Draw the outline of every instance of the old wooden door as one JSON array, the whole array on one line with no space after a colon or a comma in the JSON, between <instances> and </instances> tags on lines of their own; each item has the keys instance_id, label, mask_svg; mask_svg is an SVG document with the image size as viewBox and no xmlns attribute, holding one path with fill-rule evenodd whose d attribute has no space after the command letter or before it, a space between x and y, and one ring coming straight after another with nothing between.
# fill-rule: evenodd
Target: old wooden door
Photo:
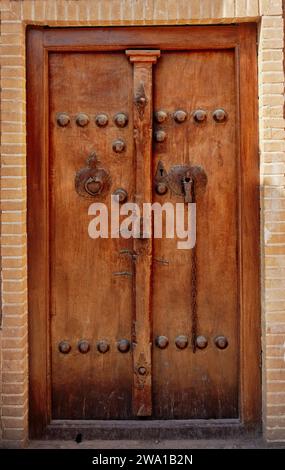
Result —
<instances>
[{"instance_id":1,"label":"old wooden door","mask_svg":"<svg viewBox=\"0 0 285 470\"><path fill-rule=\"evenodd\" d=\"M29 264L31 399L32 433L36 435L64 420L135 420L212 419L249 425L257 424L259 413L258 239L258 171L256 135L255 27L245 26L201 28L54 30L31 30L28 39L29 74L28 78L29 102ZM196 204L196 242L192 248L178 247L182 237L174 226L174 237L156 237L153 229L146 234L142 216L135 235L128 238L113 230L114 206L111 195L120 198L115 210L133 201L142 212L144 203L166 204L187 214L188 204ZM98 239L90 232L96 227L94 202L99 203L110 225Z\"/></svg>"}]
</instances>

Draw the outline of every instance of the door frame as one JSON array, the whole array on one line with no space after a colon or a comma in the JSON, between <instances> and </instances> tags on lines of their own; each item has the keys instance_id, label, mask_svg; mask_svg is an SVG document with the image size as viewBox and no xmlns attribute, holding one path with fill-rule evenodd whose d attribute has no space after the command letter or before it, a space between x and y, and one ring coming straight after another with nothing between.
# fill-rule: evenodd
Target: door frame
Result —
<instances>
[{"instance_id":1,"label":"door frame","mask_svg":"<svg viewBox=\"0 0 285 470\"><path fill-rule=\"evenodd\" d=\"M27 32L27 133L28 261L29 341L29 388L30 436L34 438L46 435L54 437L72 437L79 431L90 437L126 438L159 437L194 437L225 435L260 429L261 421L261 363L260 252L258 123L257 98L257 28L255 23L242 24L211 26L156 26L130 27L60 28L28 27ZM48 158L49 150L48 112L49 108L48 85L48 54L54 51L115 51L146 47L150 49L173 50L233 49L235 53L238 126L237 141L238 189L238 261L240 332L239 419L227 420L154 420L145 422L137 420L131 421L71 421L51 420L51 379L49 341L50 333L49 308L49 194L48 190L49 172Z\"/></svg>"}]
</instances>

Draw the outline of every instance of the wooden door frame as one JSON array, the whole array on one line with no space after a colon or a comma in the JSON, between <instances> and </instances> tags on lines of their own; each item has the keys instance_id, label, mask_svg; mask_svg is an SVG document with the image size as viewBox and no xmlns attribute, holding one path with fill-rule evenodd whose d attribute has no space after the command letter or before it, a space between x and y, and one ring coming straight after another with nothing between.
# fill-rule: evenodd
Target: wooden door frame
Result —
<instances>
[{"instance_id":1,"label":"wooden door frame","mask_svg":"<svg viewBox=\"0 0 285 470\"><path fill-rule=\"evenodd\" d=\"M123 437L134 438L145 437L214 436L250 430L259 430L261 422L261 370L260 365L261 347L260 282L259 159L258 146L257 77L257 34L256 23L212 26L167 26L75 28L52 28L32 27L27 29L27 115L28 249L29 345L29 359L30 437L40 437L47 433L51 436L63 437L63 429L67 430L66 436L71 437L80 430L90 437ZM49 174L48 157L49 153L48 116L48 54L53 51L79 51L122 50L146 47L150 49L175 50L231 49L235 51L238 124L237 128L238 200L239 280L240 338L240 381L239 400L240 418L231 420L195 420L137 421L69 421L51 421L49 326L49 197L48 188Z\"/></svg>"}]
</instances>

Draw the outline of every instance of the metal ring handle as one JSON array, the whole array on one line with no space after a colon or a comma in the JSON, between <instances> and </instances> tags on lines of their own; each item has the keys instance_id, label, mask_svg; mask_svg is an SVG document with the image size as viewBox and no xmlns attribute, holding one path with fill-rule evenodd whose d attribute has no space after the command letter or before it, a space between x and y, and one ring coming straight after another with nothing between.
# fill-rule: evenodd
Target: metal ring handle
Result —
<instances>
[{"instance_id":1,"label":"metal ring handle","mask_svg":"<svg viewBox=\"0 0 285 470\"><path fill-rule=\"evenodd\" d=\"M96 196L96 195L100 194L103 188L103 181L96 176L94 177L90 177L85 181L84 186L85 189L88 194L92 196ZM89 185L93 183L95 183L98 185L98 189L94 190L96 191L90 189L89 186Z\"/></svg>"}]
</instances>

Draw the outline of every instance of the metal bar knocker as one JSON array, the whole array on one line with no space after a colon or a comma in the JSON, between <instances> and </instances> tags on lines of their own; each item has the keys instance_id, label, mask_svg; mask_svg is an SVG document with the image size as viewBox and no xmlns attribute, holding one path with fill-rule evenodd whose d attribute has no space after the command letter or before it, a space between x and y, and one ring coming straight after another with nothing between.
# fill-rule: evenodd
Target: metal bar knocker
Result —
<instances>
[{"instance_id":1,"label":"metal bar knocker","mask_svg":"<svg viewBox=\"0 0 285 470\"><path fill-rule=\"evenodd\" d=\"M197 329L197 320L198 322L197 313L197 290L198 292L197 283L197 253L196 249L197 239L196 235L196 243L192 250L191 287L191 344L193 353L197 352L196 351ZM182 184L184 193L184 197L185 203L195 203L195 185L194 180L191 174L190 170L187 170L185 175L182 180Z\"/></svg>"},{"instance_id":2,"label":"metal bar knocker","mask_svg":"<svg viewBox=\"0 0 285 470\"><path fill-rule=\"evenodd\" d=\"M181 165L173 166L167 173L162 162L159 160L154 180L155 186L155 190L157 194L162 195L166 194L168 190L177 195L183 197L186 204L191 203L196 203L198 198L204 193L207 183L207 176L203 168L199 166ZM191 344L193 353L196 353L197 343L197 329L198 317L197 294L198 290L197 259L197 234L196 236L196 243L192 250L191 269Z\"/></svg>"}]
</instances>

